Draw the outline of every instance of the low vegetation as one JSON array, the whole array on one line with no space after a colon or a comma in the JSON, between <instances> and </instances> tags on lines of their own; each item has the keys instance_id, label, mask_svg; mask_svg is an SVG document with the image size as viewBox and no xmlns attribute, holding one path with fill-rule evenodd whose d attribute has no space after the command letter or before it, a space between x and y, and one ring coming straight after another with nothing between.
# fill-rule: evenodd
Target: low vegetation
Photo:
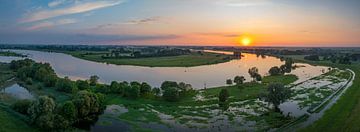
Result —
<instances>
[{"instance_id":1,"label":"low vegetation","mask_svg":"<svg viewBox=\"0 0 360 132\"><path fill-rule=\"evenodd\" d=\"M19 54L14 52L8 51L0 50L0 56L8 56L21 57L26 57L26 55Z\"/></svg>"},{"instance_id":2,"label":"low vegetation","mask_svg":"<svg viewBox=\"0 0 360 132\"><path fill-rule=\"evenodd\" d=\"M203 65L214 64L230 61L231 60L230 56L226 55L212 53L196 52L192 52L188 54L184 55L173 56L157 57L134 58L104 58L103 59L102 54L85 54L88 52L64 52L78 58L79 58L92 61L108 63L110 64L125 65L147 66L152 67L187 67Z\"/></svg>"}]
</instances>

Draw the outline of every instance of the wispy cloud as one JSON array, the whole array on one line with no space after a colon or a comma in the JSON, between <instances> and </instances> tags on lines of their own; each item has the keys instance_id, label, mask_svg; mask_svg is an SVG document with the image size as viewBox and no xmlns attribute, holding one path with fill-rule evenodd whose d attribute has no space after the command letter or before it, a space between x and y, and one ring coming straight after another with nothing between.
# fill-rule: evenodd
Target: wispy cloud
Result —
<instances>
[{"instance_id":1,"label":"wispy cloud","mask_svg":"<svg viewBox=\"0 0 360 132\"><path fill-rule=\"evenodd\" d=\"M124 22L116 23L111 23L98 25L96 28L100 29L114 27L124 25L135 25L148 24L152 24L162 21L162 18L158 16L153 16L155 17L150 17L138 19L129 20Z\"/></svg>"},{"instance_id":2,"label":"wispy cloud","mask_svg":"<svg viewBox=\"0 0 360 132\"><path fill-rule=\"evenodd\" d=\"M232 38L233 37L238 37L239 35L240 34L232 33L196 33L197 35L208 36L215 36L228 37Z\"/></svg>"},{"instance_id":3,"label":"wispy cloud","mask_svg":"<svg viewBox=\"0 0 360 132\"><path fill-rule=\"evenodd\" d=\"M61 5L65 2L67 1L65 0L55 0L53 1L48 3L48 7L53 8L51 7L55 7Z\"/></svg>"},{"instance_id":4,"label":"wispy cloud","mask_svg":"<svg viewBox=\"0 0 360 132\"><path fill-rule=\"evenodd\" d=\"M256 6L269 4L272 1L268 0L218 0L216 3L220 5L230 6L237 7L241 7Z\"/></svg>"},{"instance_id":5,"label":"wispy cloud","mask_svg":"<svg viewBox=\"0 0 360 132\"><path fill-rule=\"evenodd\" d=\"M88 2L90 1L84 2L74 2L72 5L61 8L53 9L41 10L37 11L27 14L24 18L20 20L20 23L24 23L37 21L44 20L51 18L67 15L74 14L82 13L94 10L112 6L120 4L124 2L123 0L111 0L109 1L94 1ZM52 4L53 6L55 5L53 4Z\"/></svg>"},{"instance_id":6,"label":"wispy cloud","mask_svg":"<svg viewBox=\"0 0 360 132\"><path fill-rule=\"evenodd\" d=\"M51 28L55 26L70 24L75 23L78 21L75 19L59 19L61 20L53 21L47 21L36 24L26 29L29 30L37 30L47 28Z\"/></svg>"},{"instance_id":7,"label":"wispy cloud","mask_svg":"<svg viewBox=\"0 0 360 132\"><path fill-rule=\"evenodd\" d=\"M154 16L156 17L151 17L140 19L138 19L127 21L121 24L139 25L140 24L149 24L154 23L160 20L161 18L162 17Z\"/></svg>"}]
</instances>

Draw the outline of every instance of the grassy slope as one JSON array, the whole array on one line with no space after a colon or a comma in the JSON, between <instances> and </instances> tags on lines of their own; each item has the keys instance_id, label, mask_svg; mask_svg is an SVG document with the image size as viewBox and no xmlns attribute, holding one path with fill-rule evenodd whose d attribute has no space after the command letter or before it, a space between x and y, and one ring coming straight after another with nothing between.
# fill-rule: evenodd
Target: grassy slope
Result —
<instances>
[{"instance_id":1,"label":"grassy slope","mask_svg":"<svg viewBox=\"0 0 360 132\"><path fill-rule=\"evenodd\" d=\"M0 131L5 132L28 132L37 131L37 130L28 125L24 120L23 121L21 115L18 114L14 112L8 108L4 106L0 106Z\"/></svg>"},{"instance_id":2,"label":"grassy slope","mask_svg":"<svg viewBox=\"0 0 360 132\"><path fill-rule=\"evenodd\" d=\"M344 69L348 68L354 71L356 75L353 84L341 97L336 104L326 111L323 117L310 126L300 131L360 131L360 75L360 64L347 65L335 64L325 61L315 62L303 60L302 58L298 58L297 57L298 61L313 64L322 65L341 68Z\"/></svg>"},{"instance_id":3,"label":"grassy slope","mask_svg":"<svg viewBox=\"0 0 360 132\"><path fill-rule=\"evenodd\" d=\"M220 63L225 62L230 60L228 59L223 59L228 56L224 55L211 53L204 53L204 55L201 55L197 53L193 53L189 55L185 55L166 57L152 57L148 58L126 59L105 59L101 58L101 55L80 55L87 52L85 51L80 52L76 51L78 52L64 52L78 58L79 58L92 61L100 62L104 62L112 64L123 65L134 65L139 66L160 67L186 67L203 65Z\"/></svg>"}]
</instances>

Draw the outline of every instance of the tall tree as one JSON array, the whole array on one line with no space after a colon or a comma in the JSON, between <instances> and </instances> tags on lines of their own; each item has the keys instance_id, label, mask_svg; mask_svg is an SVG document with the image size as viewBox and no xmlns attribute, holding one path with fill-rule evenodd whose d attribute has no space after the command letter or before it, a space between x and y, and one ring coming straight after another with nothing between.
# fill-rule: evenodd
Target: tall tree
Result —
<instances>
[{"instance_id":1,"label":"tall tree","mask_svg":"<svg viewBox=\"0 0 360 132\"><path fill-rule=\"evenodd\" d=\"M98 83L99 77L95 75L91 76L89 81L91 86L94 86Z\"/></svg>"},{"instance_id":2,"label":"tall tree","mask_svg":"<svg viewBox=\"0 0 360 132\"><path fill-rule=\"evenodd\" d=\"M267 90L266 101L274 105L274 108L276 112L280 112L279 105L284 102L289 98L290 98L291 90L288 88L284 87L284 85L279 83L272 83L268 85Z\"/></svg>"},{"instance_id":3,"label":"tall tree","mask_svg":"<svg viewBox=\"0 0 360 132\"><path fill-rule=\"evenodd\" d=\"M257 67L253 67L249 69L248 72L251 77L251 79L252 77L254 81L259 80L261 80L261 76L258 72L258 68Z\"/></svg>"},{"instance_id":4,"label":"tall tree","mask_svg":"<svg viewBox=\"0 0 360 132\"><path fill-rule=\"evenodd\" d=\"M229 93L227 89L221 89L221 90L218 97L220 102L222 102L222 103L227 101L228 97L229 97Z\"/></svg>"}]
</instances>

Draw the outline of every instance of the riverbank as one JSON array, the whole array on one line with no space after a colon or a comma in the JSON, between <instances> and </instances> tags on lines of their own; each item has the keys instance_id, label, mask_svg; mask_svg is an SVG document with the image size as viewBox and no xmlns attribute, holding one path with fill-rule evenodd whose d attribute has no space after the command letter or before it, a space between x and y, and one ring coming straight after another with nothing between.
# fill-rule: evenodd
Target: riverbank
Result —
<instances>
[{"instance_id":1,"label":"riverbank","mask_svg":"<svg viewBox=\"0 0 360 132\"><path fill-rule=\"evenodd\" d=\"M63 53L71 55L75 57L91 61L106 63L120 65L132 65L137 66L158 67L189 67L205 65L221 63L230 61L231 60L231 56L222 54L211 53L201 52L203 53L193 52L189 53L191 54L185 55L173 56L163 57L159 57L137 58L102 58L103 53L94 52L86 51L64 51L66 52L61 52Z\"/></svg>"},{"instance_id":2,"label":"riverbank","mask_svg":"<svg viewBox=\"0 0 360 132\"><path fill-rule=\"evenodd\" d=\"M133 100L125 99L115 95L107 96L106 100L107 106L120 107L126 111L119 115L112 115L110 114L103 118L111 119L115 119L120 122L124 122L130 126L134 130L145 129L156 131L172 131L176 130L191 131L197 130L206 131L214 129L217 131L256 130L261 130L263 131L278 127L295 119L293 118L284 116L278 113L273 112L271 107L265 102L258 99L260 94L266 92L266 88L269 83L277 82L285 84L289 84L297 80L297 77L293 75L288 75L284 76L267 76L263 78L263 83L247 82L239 86L235 85L204 89L196 91L193 95L189 95L177 102L167 102L160 99L151 100L143 99ZM221 89L226 89L229 91L230 95L228 102L230 107L226 110L218 106L218 95ZM116 122L99 122L99 125L106 124L107 126L114 127L112 124L116 124Z\"/></svg>"},{"instance_id":3,"label":"riverbank","mask_svg":"<svg viewBox=\"0 0 360 132\"><path fill-rule=\"evenodd\" d=\"M26 57L26 55L19 54L14 52L3 50L0 49L0 56L16 57Z\"/></svg>"},{"instance_id":4,"label":"riverbank","mask_svg":"<svg viewBox=\"0 0 360 132\"><path fill-rule=\"evenodd\" d=\"M352 85L347 90L333 106L325 112L322 118L321 118L313 124L299 131L356 131L360 130L360 101L360 76L359 78L360 72L360 65L357 63L350 65L339 64L333 63L329 61L311 61L305 60L301 57L298 56L293 58L298 62L302 62L317 65L336 67L342 69L351 69L355 74L355 78Z\"/></svg>"}]
</instances>

